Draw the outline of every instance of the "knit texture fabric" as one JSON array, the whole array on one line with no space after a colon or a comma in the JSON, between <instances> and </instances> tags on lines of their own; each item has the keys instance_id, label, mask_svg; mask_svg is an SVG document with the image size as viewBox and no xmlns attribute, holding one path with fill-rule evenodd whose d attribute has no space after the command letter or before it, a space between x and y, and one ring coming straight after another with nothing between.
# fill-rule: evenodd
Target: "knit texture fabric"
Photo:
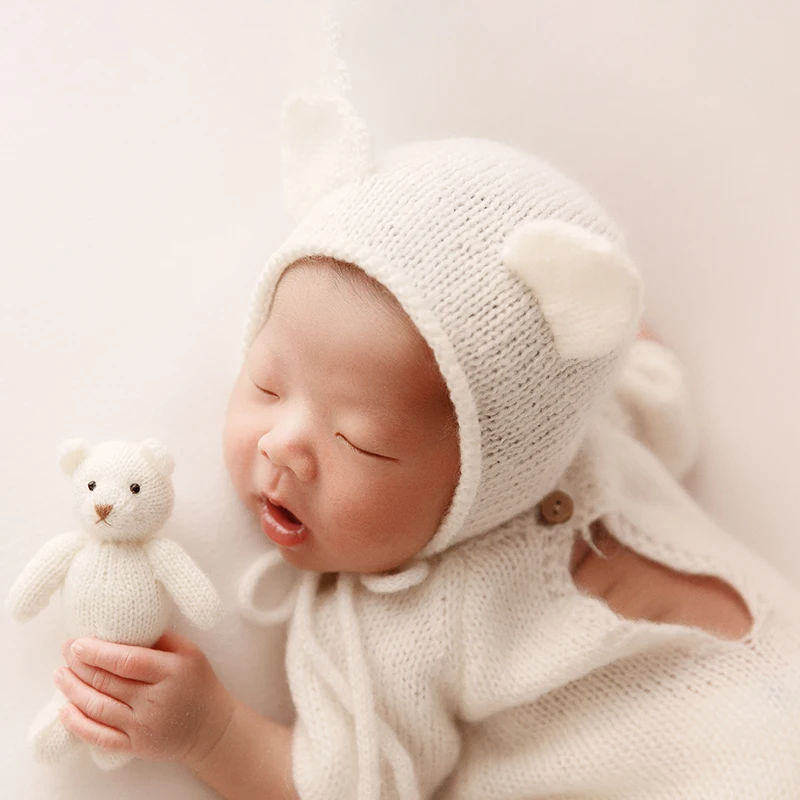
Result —
<instances>
[{"instance_id":1,"label":"knit texture fabric","mask_svg":"<svg viewBox=\"0 0 800 800\"><path fill-rule=\"evenodd\" d=\"M240 583L242 612L264 625L289 618L286 667L297 712L292 758L294 783L302 800L421 800L425 798L659 798L795 798L800 796L800 638L800 595L769 566L719 530L674 480L694 459L696 440L680 372L668 350L630 348L637 322L621 235L587 193L538 160L495 143L457 140L411 146L315 202L259 279L244 339L247 349L263 324L277 282L284 268L304 256L321 255L355 263L391 290L430 345L449 390L458 419L463 470L451 507L428 546L405 566L381 575L340 574L323 582L315 572L301 573L294 591L276 610L255 608L255 585L280 562L280 552L271 550L248 571ZM573 586L567 565L577 536L591 542L591 525L599 519L628 547L675 570L718 577L739 591L754 618L753 630L741 641L725 642L698 628L623 619ZM545 517L544 502L556 490L573 505L564 520ZM591 307L594 296L610 307L608 317Z\"/></svg>"},{"instance_id":2,"label":"knit texture fabric","mask_svg":"<svg viewBox=\"0 0 800 800\"><path fill-rule=\"evenodd\" d=\"M321 588L317 574L303 574L297 609L289 628L287 665L297 713L293 754L295 783L301 798L442 798L448 800L500 800L559 797L634 800L748 800L797 798L800 791L800 674L799 597L765 564L716 528L671 479L664 466L631 438L599 426L558 486L576 500L575 516L565 525L543 526L535 508L491 532L432 559L428 579L415 588L389 596L372 593L351 575L340 574L335 585ZM724 641L699 628L621 618L602 601L583 594L574 587L568 568L572 545L593 519L602 519L624 544L653 559L691 573L714 574L729 582L746 601L755 619L752 631L740 641ZM367 787L362 783L363 751L353 719L364 694L363 674L352 672L354 643L342 617L344 598L352 599L364 656L363 672L371 674L376 720L365 747L381 753L380 781ZM685 526L673 536L673 522Z\"/></svg>"},{"instance_id":3,"label":"knit texture fabric","mask_svg":"<svg viewBox=\"0 0 800 800\"><path fill-rule=\"evenodd\" d=\"M201 629L209 629L219 620L222 610L220 599L210 581L176 542L155 536L173 510L172 458L160 444L151 439L140 444L117 441L105 442L92 448L76 439L62 446L61 466L73 479L75 508L82 530L65 533L48 541L24 569L8 593L7 606L14 618L23 621L34 617L60 588L69 638L89 636L123 644L152 646L168 628L171 620L169 596L188 620ZM62 758L83 743L64 728L57 713L66 700L58 691L49 705L36 717L28 733L37 760L49 764ZM104 769L124 764L131 756L91 748L92 759Z\"/></svg>"},{"instance_id":4,"label":"knit texture fabric","mask_svg":"<svg viewBox=\"0 0 800 800\"><path fill-rule=\"evenodd\" d=\"M643 339L636 342L627 356L626 365L617 383L607 412L616 423L654 452L676 478L683 478L694 465L699 451L699 426L689 393L684 367L674 353L657 341Z\"/></svg>"},{"instance_id":5,"label":"knit texture fabric","mask_svg":"<svg viewBox=\"0 0 800 800\"><path fill-rule=\"evenodd\" d=\"M461 139L411 145L392 152L374 172L329 193L313 206L265 268L257 288L245 336L247 349L263 325L276 283L287 266L306 255L323 255L354 263L391 290L433 350L456 409L460 434L461 476L449 514L428 546L419 554L422 559L495 526L529 508L551 489L572 459L591 411L602 401L617 364L635 335L637 318L631 314L627 332L608 353L589 359L564 358L559 352L550 326L530 290L503 262L503 246L520 227L532 221L561 221L622 247L622 236L589 194L541 160L498 143ZM583 334L588 340L603 333L596 328Z\"/></svg>"}]
</instances>

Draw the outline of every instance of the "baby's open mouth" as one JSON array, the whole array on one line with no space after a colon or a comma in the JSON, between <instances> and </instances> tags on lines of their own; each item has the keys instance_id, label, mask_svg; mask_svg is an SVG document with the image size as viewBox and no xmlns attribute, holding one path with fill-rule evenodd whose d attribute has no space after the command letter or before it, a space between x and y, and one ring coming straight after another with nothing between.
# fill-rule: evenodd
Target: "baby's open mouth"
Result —
<instances>
[{"instance_id":1,"label":"baby's open mouth","mask_svg":"<svg viewBox=\"0 0 800 800\"><path fill-rule=\"evenodd\" d=\"M310 533L304 524L288 509L274 503L266 496L262 496L262 505L261 522L263 530L268 537L278 544L287 547L296 547L302 544L308 537Z\"/></svg>"},{"instance_id":2,"label":"baby's open mouth","mask_svg":"<svg viewBox=\"0 0 800 800\"><path fill-rule=\"evenodd\" d=\"M301 521L287 508L274 504L272 504L275 511L281 522L285 522L289 525L295 525L299 526L302 525Z\"/></svg>"}]
</instances>

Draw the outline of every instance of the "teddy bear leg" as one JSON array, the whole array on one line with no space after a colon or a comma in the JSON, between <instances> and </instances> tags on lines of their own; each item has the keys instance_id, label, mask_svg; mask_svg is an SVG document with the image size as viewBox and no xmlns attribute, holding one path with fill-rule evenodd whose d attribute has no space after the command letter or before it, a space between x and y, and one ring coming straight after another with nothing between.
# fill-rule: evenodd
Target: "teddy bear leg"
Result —
<instances>
[{"instance_id":1,"label":"teddy bear leg","mask_svg":"<svg viewBox=\"0 0 800 800\"><path fill-rule=\"evenodd\" d=\"M37 715L28 729L27 740L32 747L35 760L44 764L49 764L57 762L81 745L81 741L64 727L59 716L59 710L68 701L60 692L56 692L53 698Z\"/></svg>"},{"instance_id":2,"label":"teddy bear leg","mask_svg":"<svg viewBox=\"0 0 800 800\"><path fill-rule=\"evenodd\" d=\"M120 767L132 759L132 755L128 753L109 751L96 747L90 747L90 754L93 761L103 770L111 770Z\"/></svg>"}]
</instances>

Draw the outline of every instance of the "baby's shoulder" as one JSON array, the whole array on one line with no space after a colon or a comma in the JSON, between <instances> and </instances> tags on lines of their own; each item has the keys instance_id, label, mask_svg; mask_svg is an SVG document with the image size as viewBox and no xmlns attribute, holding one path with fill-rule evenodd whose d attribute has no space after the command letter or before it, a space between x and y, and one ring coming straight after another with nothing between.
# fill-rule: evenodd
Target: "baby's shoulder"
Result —
<instances>
[{"instance_id":1,"label":"baby's shoulder","mask_svg":"<svg viewBox=\"0 0 800 800\"><path fill-rule=\"evenodd\" d=\"M527 602L532 604L531 608L540 607L546 602L548 593L544 573L546 566L541 542L537 541L534 527L523 514L500 527L460 543L441 554L435 568L437 582L444 587L449 594L457 590L459 596L458 607L463 611L462 600L464 595L478 593L490 603L496 602L503 603L502 595L510 595L518 598L533 591L533 596L528 596Z\"/></svg>"},{"instance_id":2,"label":"baby's shoulder","mask_svg":"<svg viewBox=\"0 0 800 800\"><path fill-rule=\"evenodd\" d=\"M492 620L498 615L507 620L517 616L527 627L533 625L548 609L556 597L553 565L559 558L554 547L554 536L545 534L535 525L534 512L523 514L486 533L463 542L442 554L442 559L437 568L437 578L449 593L457 592L456 607L461 618Z\"/></svg>"}]
</instances>

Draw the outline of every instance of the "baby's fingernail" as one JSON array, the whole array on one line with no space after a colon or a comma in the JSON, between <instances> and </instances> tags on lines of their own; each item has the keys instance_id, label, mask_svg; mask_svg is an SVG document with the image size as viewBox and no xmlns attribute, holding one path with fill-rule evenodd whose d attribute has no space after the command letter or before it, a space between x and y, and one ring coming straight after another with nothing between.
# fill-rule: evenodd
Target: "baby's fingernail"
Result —
<instances>
[{"instance_id":1,"label":"baby's fingernail","mask_svg":"<svg viewBox=\"0 0 800 800\"><path fill-rule=\"evenodd\" d=\"M71 650L73 654L77 656L81 656L85 652L85 648L80 644L78 642L74 642L71 646Z\"/></svg>"}]
</instances>

